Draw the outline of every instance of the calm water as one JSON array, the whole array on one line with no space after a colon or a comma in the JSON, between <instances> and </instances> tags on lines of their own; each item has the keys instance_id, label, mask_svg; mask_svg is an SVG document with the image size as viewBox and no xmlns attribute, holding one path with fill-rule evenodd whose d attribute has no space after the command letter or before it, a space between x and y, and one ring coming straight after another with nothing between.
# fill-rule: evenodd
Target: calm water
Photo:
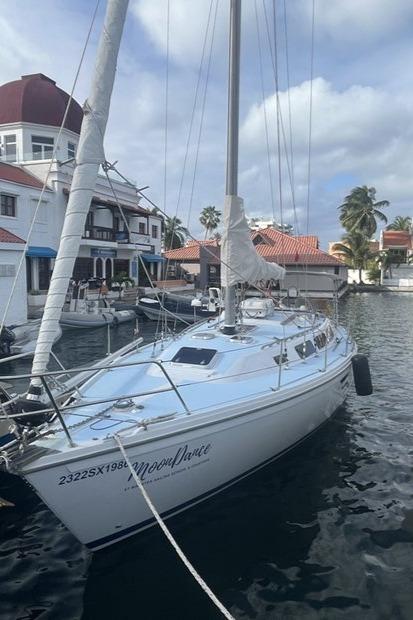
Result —
<instances>
[{"instance_id":1,"label":"calm water","mask_svg":"<svg viewBox=\"0 0 413 620\"><path fill-rule=\"evenodd\" d=\"M359 398L353 394L331 422L299 448L276 463L224 493L168 522L172 531L195 566L237 619L409 619L413 618L413 498L412 475L413 454L412 369L413 333L413 295L381 294L363 294L350 296L342 305L342 315L348 319L361 351L369 354L376 392L371 397ZM14 501L17 507L0 509L0 619L115 620L213 620L221 617L187 572L156 528L93 555L84 549L20 480L0 474L0 495ZM57 346L68 364L89 360L105 352L104 332L68 336ZM115 334L119 346L130 338L132 327L124 324Z\"/></svg>"}]
</instances>

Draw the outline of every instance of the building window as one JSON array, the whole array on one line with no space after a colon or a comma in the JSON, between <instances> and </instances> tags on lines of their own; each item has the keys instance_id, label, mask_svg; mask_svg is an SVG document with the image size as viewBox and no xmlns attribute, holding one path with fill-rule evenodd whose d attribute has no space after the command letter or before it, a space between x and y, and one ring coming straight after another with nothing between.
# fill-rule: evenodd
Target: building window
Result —
<instances>
[{"instance_id":1,"label":"building window","mask_svg":"<svg viewBox=\"0 0 413 620\"><path fill-rule=\"evenodd\" d=\"M68 158L75 158L75 144L70 142L68 142Z\"/></svg>"},{"instance_id":2,"label":"building window","mask_svg":"<svg viewBox=\"0 0 413 620\"><path fill-rule=\"evenodd\" d=\"M146 234L145 223L141 222L139 222L138 230L139 234Z\"/></svg>"},{"instance_id":3,"label":"building window","mask_svg":"<svg viewBox=\"0 0 413 620\"><path fill-rule=\"evenodd\" d=\"M4 145L4 160L11 162L15 162L17 159L17 149L16 134L6 135Z\"/></svg>"},{"instance_id":4,"label":"building window","mask_svg":"<svg viewBox=\"0 0 413 620\"><path fill-rule=\"evenodd\" d=\"M158 237L158 226L154 225L152 225L152 238L157 239Z\"/></svg>"},{"instance_id":5,"label":"building window","mask_svg":"<svg viewBox=\"0 0 413 620\"><path fill-rule=\"evenodd\" d=\"M16 197L5 194L1 194L1 209L0 214L4 216L12 217L16 217Z\"/></svg>"},{"instance_id":6,"label":"building window","mask_svg":"<svg viewBox=\"0 0 413 620\"><path fill-rule=\"evenodd\" d=\"M54 139L52 138L32 135L32 156L34 160L38 160L51 159L53 154L54 146Z\"/></svg>"}]
</instances>

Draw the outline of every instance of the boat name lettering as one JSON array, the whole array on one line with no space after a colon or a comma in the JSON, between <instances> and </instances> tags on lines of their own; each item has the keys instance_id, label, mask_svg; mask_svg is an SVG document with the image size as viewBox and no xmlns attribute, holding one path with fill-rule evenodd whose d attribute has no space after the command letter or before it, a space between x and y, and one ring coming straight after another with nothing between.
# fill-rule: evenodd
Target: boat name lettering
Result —
<instances>
[{"instance_id":1,"label":"boat name lettering","mask_svg":"<svg viewBox=\"0 0 413 620\"><path fill-rule=\"evenodd\" d=\"M181 464L186 463L195 458L200 458L208 454L211 448L211 444L202 445L198 447L190 449L188 445L186 444L179 448L174 456L165 457L157 461L142 461L133 463L133 468L141 480L145 480L147 474L151 474L156 471L158 472L165 468L173 469ZM132 474L129 474L128 483L132 478Z\"/></svg>"},{"instance_id":2,"label":"boat name lettering","mask_svg":"<svg viewBox=\"0 0 413 620\"><path fill-rule=\"evenodd\" d=\"M202 445L192 449L190 449L186 443L184 446L180 447L174 455L153 461L148 461L134 462L132 465L134 470L139 476L144 481L147 474L151 474L156 471L160 471L166 467L172 470L179 465L190 461L195 458L200 458L208 454L211 448L211 444ZM95 477L126 468L128 468L126 461L122 460L116 462L92 467L81 471L60 476L58 485L64 485ZM131 473L128 478L128 482L133 478Z\"/></svg>"}]
</instances>

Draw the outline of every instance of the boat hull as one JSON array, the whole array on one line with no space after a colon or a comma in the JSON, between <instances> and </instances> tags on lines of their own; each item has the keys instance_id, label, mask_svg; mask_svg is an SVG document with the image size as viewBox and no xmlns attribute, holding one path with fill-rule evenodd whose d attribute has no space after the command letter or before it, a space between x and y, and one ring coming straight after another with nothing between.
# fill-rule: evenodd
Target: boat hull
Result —
<instances>
[{"instance_id":1,"label":"boat hull","mask_svg":"<svg viewBox=\"0 0 413 620\"><path fill-rule=\"evenodd\" d=\"M348 388L349 360L343 360L343 365L333 377L303 393L263 406L258 402L248 411L237 411L223 419L202 424L199 415L187 415L188 425L186 430L144 442L135 440L135 445L128 439L123 440L128 456L156 507L165 518L182 511L231 485L277 458L306 438L325 422L345 400ZM124 459L113 441L113 448L103 454L74 459L41 469L22 473L46 503L81 542L94 550L104 547L153 525L154 519L133 479Z\"/></svg>"},{"instance_id":2,"label":"boat hull","mask_svg":"<svg viewBox=\"0 0 413 620\"><path fill-rule=\"evenodd\" d=\"M86 328L92 328L103 327L113 323L114 319L113 315L109 313L98 313L100 314L90 313L91 314L76 312L66 311L61 314L60 324L67 327Z\"/></svg>"},{"instance_id":3,"label":"boat hull","mask_svg":"<svg viewBox=\"0 0 413 620\"><path fill-rule=\"evenodd\" d=\"M216 312L206 310L194 312L189 310L187 312L183 312L180 310L172 310L168 308L169 312L164 311L158 307L143 305L141 302L138 307L149 320L157 321L161 319L165 319L169 322L176 322L177 320L181 320L187 323L192 323L216 316Z\"/></svg>"}]
</instances>

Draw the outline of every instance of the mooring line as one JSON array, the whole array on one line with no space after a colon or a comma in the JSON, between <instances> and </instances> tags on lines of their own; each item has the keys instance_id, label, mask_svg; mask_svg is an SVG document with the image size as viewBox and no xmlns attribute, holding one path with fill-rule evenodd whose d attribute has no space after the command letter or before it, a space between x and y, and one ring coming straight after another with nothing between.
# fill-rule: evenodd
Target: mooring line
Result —
<instances>
[{"instance_id":1,"label":"mooring line","mask_svg":"<svg viewBox=\"0 0 413 620\"><path fill-rule=\"evenodd\" d=\"M145 501L162 530L180 558L187 568L206 594L207 594L223 615L223 616L229 620L236 620L219 600L207 584L198 573L192 564L191 564L165 524L151 500L140 479L136 473L127 455L119 436L115 433L114 437L135 481Z\"/></svg>"}]
</instances>

